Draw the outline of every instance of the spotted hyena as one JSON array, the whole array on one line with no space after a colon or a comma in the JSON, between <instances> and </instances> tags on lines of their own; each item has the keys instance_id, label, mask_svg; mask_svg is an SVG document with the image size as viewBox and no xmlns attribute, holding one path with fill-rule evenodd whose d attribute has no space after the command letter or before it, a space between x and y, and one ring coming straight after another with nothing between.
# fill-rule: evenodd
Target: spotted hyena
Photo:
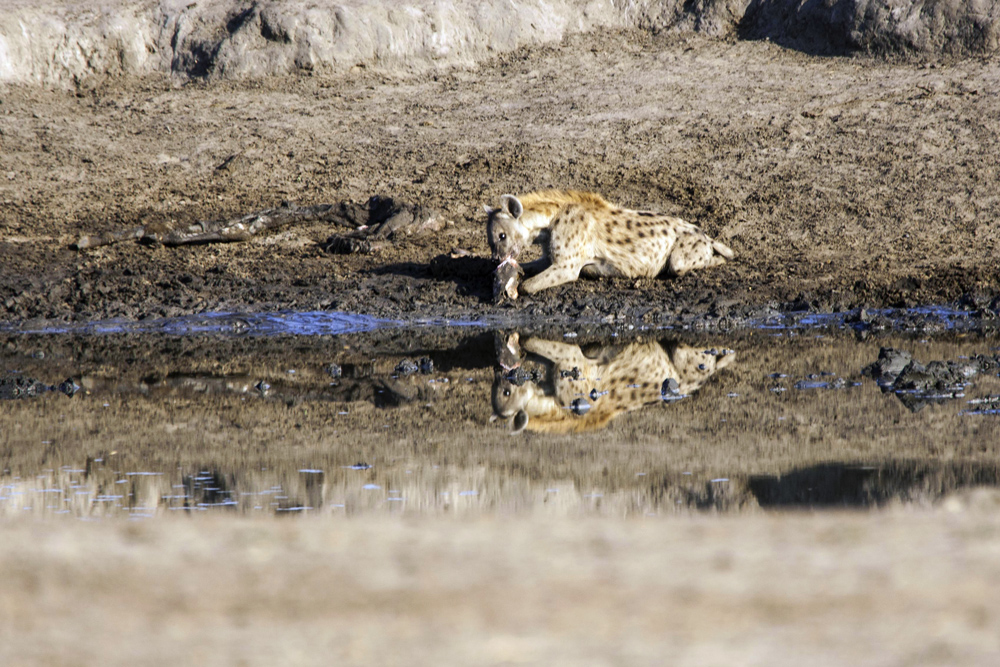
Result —
<instances>
[{"instance_id":1,"label":"spotted hyena","mask_svg":"<svg viewBox=\"0 0 1000 667\"><path fill-rule=\"evenodd\" d=\"M733 251L726 245L709 237L702 229L681 219L651 212L626 209L610 204L598 194L573 191L540 191L521 196L502 195L500 208L485 207L488 217L488 238L494 261L516 260L528 244L541 243L546 247L543 259L524 265L530 271L544 268L540 273L524 281L520 289L528 294L576 280L581 274L587 277L654 277L665 271L678 277L694 269L717 266L734 257Z\"/></svg>"},{"instance_id":2,"label":"spotted hyena","mask_svg":"<svg viewBox=\"0 0 1000 667\"><path fill-rule=\"evenodd\" d=\"M577 345L537 338L520 341L514 333L498 349L500 365L506 369L517 367L523 350L542 360L547 367L544 379L538 382L522 377L519 382L511 379L517 376L506 370L496 373L492 393L494 417L509 420L514 433L524 430L565 433L586 431L601 428L618 415L669 399L681 398L698 390L717 371L729 365L735 358L735 353L692 347L672 341L635 342L624 346L608 346L584 351Z\"/></svg>"}]
</instances>

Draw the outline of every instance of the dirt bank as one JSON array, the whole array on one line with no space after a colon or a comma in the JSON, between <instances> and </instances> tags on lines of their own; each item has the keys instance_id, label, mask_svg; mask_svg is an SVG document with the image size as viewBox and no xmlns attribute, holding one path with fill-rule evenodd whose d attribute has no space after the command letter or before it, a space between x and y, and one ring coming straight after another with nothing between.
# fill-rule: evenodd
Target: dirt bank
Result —
<instances>
[{"instance_id":1,"label":"dirt bank","mask_svg":"<svg viewBox=\"0 0 1000 667\"><path fill-rule=\"evenodd\" d=\"M472 65L494 55L526 46L557 43L570 35L611 28L681 33L698 32L712 37L766 39L811 53L840 54L855 52L928 58L993 54L1000 44L1000 11L992 5L969 4L959 0L880 2L837 0L821 3L803 3L792 0L707 0L695 3L673 0L531 0L513 3L496 0L413 0L387 3L382 0L319 1L227 0L198 4L183 0L95 0L77 3L11 1L0 10L0 82L41 83L50 86L88 90L101 80L161 73L185 78L242 79L284 75L295 72L341 73L356 67L375 66L395 72L438 70L457 65Z\"/></svg>"}]
</instances>

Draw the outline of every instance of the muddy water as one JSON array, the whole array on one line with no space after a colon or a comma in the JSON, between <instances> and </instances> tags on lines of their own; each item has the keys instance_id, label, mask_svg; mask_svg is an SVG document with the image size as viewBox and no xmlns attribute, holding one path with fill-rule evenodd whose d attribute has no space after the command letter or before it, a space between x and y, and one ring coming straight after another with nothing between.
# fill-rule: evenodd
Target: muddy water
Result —
<instances>
[{"instance_id":1,"label":"muddy water","mask_svg":"<svg viewBox=\"0 0 1000 667\"><path fill-rule=\"evenodd\" d=\"M728 333L596 325L507 327L414 325L326 314L222 315L145 323L96 323L75 330L5 333L0 342L0 514L50 518L157 517L180 514L288 516L398 514L416 515L597 514L617 516L702 512L752 513L793 508L864 508L897 504L930 505L998 484L1000 401L996 340L962 330L954 312L924 312L920 331L908 331L901 316L874 330L854 316L787 317Z\"/></svg>"}]
</instances>

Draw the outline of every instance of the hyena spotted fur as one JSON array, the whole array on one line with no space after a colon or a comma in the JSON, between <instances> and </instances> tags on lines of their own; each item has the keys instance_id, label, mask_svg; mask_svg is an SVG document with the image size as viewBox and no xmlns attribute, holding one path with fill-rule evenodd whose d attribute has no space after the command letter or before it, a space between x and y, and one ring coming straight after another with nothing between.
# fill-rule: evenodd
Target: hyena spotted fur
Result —
<instances>
[{"instance_id":1,"label":"hyena spotted fur","mask_svg":"<svg viewBox=\"0 0 1000 667\"><path fill-rule=\"evenodd\" d=\"M678 277L694 269L717 266L734 257L733 251L726 245L711 238L700 228L679 218L650 212L627 209L611 204L598 194L578 191L540 191L517 197L513 195L502 195L500 208L486 207L488 238L494 261L516 260L529 244L542 243L545 251L541 260L524 265L527 271L544 270L523 282L520 289L529 294L575 280L582 274L586 277L654 277L664 272Z\"/></svg>"},{"instance_id":2,"label":"hyena spotted fur","mask_svg":"<svg viewBox=\"0 0 1000 667\"><path fill-rule=\"evenodd\" d=\"M492 404L495 418L508 420L514 434L524 430L554 433L584 432L603 428L617 416L654 404L663 403L662 387L665 379L672 378L677 381L676 396L690 395L702 387L715 373L731 364L737 356L731 351L704 350L670 340L637 342L621 347L608 346L589 350L587 354L576 344L533 338L520 342L515 334L505 342L513 355L523 351L544 362L547 367L545 378L538 383L531 381L515 384L499 371L495 376L492 391ZM582 397L590 408L581 415L571 409L573 401Z\"/></svg>"}]
</instances>

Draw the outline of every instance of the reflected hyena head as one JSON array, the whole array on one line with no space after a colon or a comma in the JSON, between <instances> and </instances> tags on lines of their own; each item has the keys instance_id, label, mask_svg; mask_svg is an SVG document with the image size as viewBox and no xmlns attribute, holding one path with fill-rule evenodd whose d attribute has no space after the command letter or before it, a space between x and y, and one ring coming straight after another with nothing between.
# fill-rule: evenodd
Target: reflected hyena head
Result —
<instances>
[{"instance_id":1,"label":"reflected hyena head","mask_svg":"<svg viewBox=\"0 0 1000 667\"><path fill-rule=\"evenodd\" d=\"M494 415L499 418L511 421L512 433L517 433L524 429L528 422L528 415L524 409L538 393L537 385L530 380L518 385L503 377L503 373L497 372L492 389L492 404Z\"/></svg>"}]
</instances>

